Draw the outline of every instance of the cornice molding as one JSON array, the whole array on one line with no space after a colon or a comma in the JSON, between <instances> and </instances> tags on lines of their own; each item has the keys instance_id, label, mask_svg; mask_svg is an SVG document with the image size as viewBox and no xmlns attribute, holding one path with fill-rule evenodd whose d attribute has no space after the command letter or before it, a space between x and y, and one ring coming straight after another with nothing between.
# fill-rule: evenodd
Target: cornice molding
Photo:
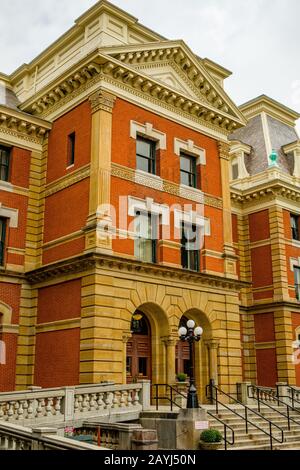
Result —
<instances>
[{"instance_id":1,"label":"cornice molding","mask_svg":"<svg viewBox=\"0 0 300 470\"><path fill-rule=\"evenodd\" d=\"M22 112L16 111L6 107L0 105L0 133L6 134L15 138L19 138L27 142L35 144L41 145L46 134L52 128L52 124L41 119L26 114Z\"/></svg>"},{"instance_id":2,"label":"cornice molding","mask_svg":"<svg viewBox=\"0 0 300 470\"><path fill-rule=\"evenodd\" d=\"M242 191L231 189L231 197L232 201L240 205L246 205L254 201L258 202L264 200L264 199L273 200L277 198L281 198L299 203L300 201L300 187L298 188L294 186L289 186L282 182L278 181L273 181L263 186Z\"/></svg>"},{"instance_id":3,"label":"cornice molding","mask_svg":"<svg viewBox=\"0 0 300 470\"><path fill-rule=\"evenodd\" d=\"M136 179L136 170L114 163L113 163L111 168L111 172L112 176L130 181L148 187L161 191L186 199L199 203L201 203L215 208L222 209L223 207L223 203L221 197L220 199L216 197L205 194L192 188L184 187L181 185L165 180L160 180L163 184L162 189L158 188L157 181L150 178Z\"/></svg>"},{"instance_id":4,"label":"cornice molding","mask_svg":"<svg viewBox=\"0 0 300 470\"><path fill-rule=\"evenodd\" d=\"M219 276L196 273L173 267L166 267L161 265L149 264L137 261L129 260L115 256L101 254L86 254L75 258L49 265L27 273L25 278L32 284L36 284L46 282L59 277L78 273L93 269L108 268L112 275L116 272L128 273L128 275L137 275L138 278L142 274L157 278L182 282L188 282L192 289L193 285L202 285L207 287L239 290L249 284L243 282Z\"/></svg>"},{"instance_id":5,"label":"cornice molding","mask_svg":"<svg viewBox=\"0 0 300 470\"><path fill-rule=\"evenodd\" d=\"M102 80L106 81L137 95L150 99L154 103L180 113L193 119L211 129L216 130L225 136L231 133L237 128L244 125L243 120L215 107L217 103L204 103L169 87L161 82L150 77L133 67L105 54L100 50L96 50L85 63L73 68L73 72L68 73L53 85L39 94L39 98L31 99L21 105L22 109L42 117L46 117L94 85ZM211 87L207 85L207 89L211 91Z\"/></svg>"}]
</instances>

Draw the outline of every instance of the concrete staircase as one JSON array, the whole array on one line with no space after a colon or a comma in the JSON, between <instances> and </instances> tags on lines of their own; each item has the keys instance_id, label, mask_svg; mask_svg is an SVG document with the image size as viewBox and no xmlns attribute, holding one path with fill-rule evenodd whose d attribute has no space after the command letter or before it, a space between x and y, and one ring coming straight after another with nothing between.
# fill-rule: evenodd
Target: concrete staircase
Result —
<instances>
[{"instance_id":1,"label":"concrete staircase","mask_svg":"<svg viewBox=\"0 0 300 470\"><path fill-rule=\"evenodd\" d=\"M228 445L227 450L242 450L246 451L253 450L270 450L270 439L268 435L249 423L248 434L246 433L244 420L227 409L220 407L218 417L232 428L235 433L235 444L232 446ZM300 414L300 413L290 411L290 416L299 423L290 422L290 431L288 428L288 422L286 418L275 411L263 405L260 413L282 429L284 433L284 441L282 444L273 439L273 450L300 450ZM249 420L269 433L269 423L262 418L252 413L249 413ZM220 422L209 416L211 428L217 429L224 434L224 427ZM272 425L273 436L281 440L281 431ZM245 408L237 406L231 406L231 408L243 416ZM207 410L215 414L213 408L208 406ZM280 408L277 409L286 414L286 408ZM228 429L228 438L231 439L231 433ZM254 407L249 407L255 409Z\"/></svg>"}]
</instances>

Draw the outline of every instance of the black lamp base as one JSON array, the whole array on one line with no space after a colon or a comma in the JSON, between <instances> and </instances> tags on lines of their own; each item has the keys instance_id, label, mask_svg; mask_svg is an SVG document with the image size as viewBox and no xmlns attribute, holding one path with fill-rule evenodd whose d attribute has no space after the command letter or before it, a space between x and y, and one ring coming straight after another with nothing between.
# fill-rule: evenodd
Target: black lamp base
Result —
<instances>
[{"instance_id":1,"label":"black lamp base","mask_svg":"<svg viewBox=\"0 0 300 470\"><path fill-rule=\"evenodd\" d=\"M187 409L195 409L199 408L199 402L196 387L192 384L189 389L187 401Z\"/></svg>"}]
</instances>

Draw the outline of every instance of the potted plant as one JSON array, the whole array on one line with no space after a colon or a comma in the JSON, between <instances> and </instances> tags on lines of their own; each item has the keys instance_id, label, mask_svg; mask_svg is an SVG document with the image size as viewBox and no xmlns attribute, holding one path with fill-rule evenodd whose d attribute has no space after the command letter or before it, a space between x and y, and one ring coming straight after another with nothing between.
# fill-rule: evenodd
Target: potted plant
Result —
<instances>
[{"instance_id":1,"label":"potted plant","mask_svg":"<svg viewBox=\"0 0 300 470\"><path fill-rule=\"evenodd\" d=\"M212 429L208 429L204 431L203 431L200 437L200 448L203 450L217 450L222 447L222 439L223 439L222 435L218 430Z\"/></svg>"},{"instance_id":2,"label":"potted plant","mask_svg":"<svg viewBox=\"0 0 300 470\"><path fill-rule=\"evenodd\" d=\"M187 379L187 375L184 373L179 373L178 375L177 373L177 378L178 382L183 383L185 383Z\"/></svg>"}]
</instances>

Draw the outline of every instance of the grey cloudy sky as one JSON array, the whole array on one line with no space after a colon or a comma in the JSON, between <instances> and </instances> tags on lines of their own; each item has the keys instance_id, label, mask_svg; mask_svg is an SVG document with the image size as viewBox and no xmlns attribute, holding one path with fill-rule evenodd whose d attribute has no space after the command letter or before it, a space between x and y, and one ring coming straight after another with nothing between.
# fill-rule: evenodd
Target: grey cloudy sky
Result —
<instances>
[{"instance_id":1,"label":"grey cloudy sky","mask_svg":"<svg viewBox=\"0 0 300 470\"><path fill-rule=\"evenodd\" d=\"M200 57L208 57L233 71L234 75L227 80L226 90L238 105L260 94L264 93L300 112L300 34L299 30L300 4L298 0L112 0L115 4L137 17L144 24L169 39L183 39ZM95 0L0 0L0 42L1 46L0 61L0 71L10 73L24 62L28 62L71 27L75 19L96 2Z\"/></svg>"}]
</instances>

